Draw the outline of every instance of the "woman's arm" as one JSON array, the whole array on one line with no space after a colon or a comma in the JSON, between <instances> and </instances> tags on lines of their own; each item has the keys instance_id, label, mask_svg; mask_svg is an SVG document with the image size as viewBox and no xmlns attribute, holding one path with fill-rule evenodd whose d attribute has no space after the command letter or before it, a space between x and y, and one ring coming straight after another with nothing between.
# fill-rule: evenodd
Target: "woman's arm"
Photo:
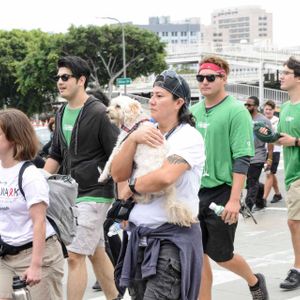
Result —
<instances>
[{"instance_id":1,"label":"woman's arm","mask_svg":"<svg viewBox=\"0 0 300 300\"><path fill-rule=\"evenodd\" d=\"M32 205L29 210L29 211L33 224L33 241L32 256L30 265L24 273L24 277L27 283L31 286L35 285L35 284L39 283L42 277L42 262L44 251L46 235L46 213L47 205L43 202Z\"/></svg>"},{"instance_id":2,"label":"woman's arm","mask_svg":"<svg viewBox=\"0 0 300 300\"><path fill-rule=\"evenodd\" d=\"M119 182L127 180L131 176L132 170L133 160L136 150L137 144L146 144L152 147L156 147L160 145L164 142L164 138L162 134L161 134L159 130L153 127L142 127L129 135L129 136L122 145L120 150L115 156L112 162L111 167L111 174L115 182Z\"/></svg>"}]
</instances>

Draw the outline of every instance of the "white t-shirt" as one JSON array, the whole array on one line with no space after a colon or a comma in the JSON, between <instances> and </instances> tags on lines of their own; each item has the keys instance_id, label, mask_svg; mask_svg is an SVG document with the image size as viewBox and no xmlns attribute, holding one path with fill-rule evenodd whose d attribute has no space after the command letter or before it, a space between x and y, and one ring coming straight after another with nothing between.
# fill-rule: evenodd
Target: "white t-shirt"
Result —
<instances>
[{"instance_id":1,"label":"white t-shirt","mask_svg":"<svg viewBox=\"0 0 300 300\"><path fill-rule=\"evenodd\" d=\"M26 201L19 190L18 181L18 175L23 162L21 162L10 168L3 168L0 160L0 235L4 242L14 246L20 246L30 242L33 240L33 224L29 212L29 208L34 204L44 202L49 206L49 188L45 179L39 170L33 165L26 168L23 174L22 187L26 197ZM46 238L56 233L48 221L46 223Z\"/></svg>"},{"instance_id":2,"label":"white t-shirt","mask_svg":"<svg viewBox=\"0 0 300 300\"><path fill-rule=\"evenodd\" d=\"M192 211L195 217L198 215L199 203L198 194L201 182L201 178L205 159L203 138L197 130L188 124L182 124L168 137L167 141L169 148L168 156L176 154L186 160L190 166L190 169L183 173L176 181L176 191L178 200L184 202ZM166 211L163 204L163 196L154 198L149 204L136 204L130 214L129 221L138 226L140 225L152 228L156 228L165 223L168 222Z\"/></svg>"}]
</instances>

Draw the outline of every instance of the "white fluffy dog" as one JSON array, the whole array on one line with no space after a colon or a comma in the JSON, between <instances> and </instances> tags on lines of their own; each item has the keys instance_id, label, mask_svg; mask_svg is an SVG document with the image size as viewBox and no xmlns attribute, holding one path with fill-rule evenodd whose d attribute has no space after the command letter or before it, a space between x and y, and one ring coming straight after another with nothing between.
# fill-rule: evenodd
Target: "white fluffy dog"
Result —
<instances>
[{"instance_id":1,"label":"white fluffy dog","mask_svg":"<svg viewBox=\"0 0 300 300\"><path fill-rule=\"evenodd\" d=\"M107 109L107 113L112 123L119 127L121 131L118 138L116 145L99 178L98 182L104 182L109 178L110 174L111 162L122 146L123 140L133 131L139 127L146 126L155 126L144 113L139 102L127 96L120 96L112 99L111 104ZM176 197L176 188L174 184L162 191L157 193L137 195L134 195L134 200L139 203L149 203L154 195L157 196L165 195L165 206L169 222L175 224L182 226L189 226L197 221L193 218L191 210L181 201L178 201ZM168 150L166 140L163 145L154 148L143 144L138 144L134 158L135 167L133 171L132 176L136 178L145 175L152 171L161 167L166 157Z\"/></svg>"}]
</instances>

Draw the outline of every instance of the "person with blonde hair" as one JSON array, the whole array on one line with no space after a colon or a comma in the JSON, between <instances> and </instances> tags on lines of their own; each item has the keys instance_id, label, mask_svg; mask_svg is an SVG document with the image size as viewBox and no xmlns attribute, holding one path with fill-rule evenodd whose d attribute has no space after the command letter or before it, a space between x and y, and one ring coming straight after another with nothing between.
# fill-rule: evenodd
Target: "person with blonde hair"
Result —
<instances>
[{"instance_id":1,"label":"person with blonde hair","mask_svg":"<svg viewBox=\"0 0 300 300\"><path fill-rule=\"evenodd\" d=\"M14 109L0 110L0 212L0 299L11 299L13 276L20 275L28 284L32 300L56 300L63 299L62 279L64 274L63 267L64 263L62 249L54 230L46 218L46 210L49 203L49 190L47 182L41 172L33 165L27 167L23 174L22 187L26 198L24 198L19 189L18 174L25 161L33 160L38 151L38 140L34 130L27 116L19 110Z\"/></svg>"}]
</instances>

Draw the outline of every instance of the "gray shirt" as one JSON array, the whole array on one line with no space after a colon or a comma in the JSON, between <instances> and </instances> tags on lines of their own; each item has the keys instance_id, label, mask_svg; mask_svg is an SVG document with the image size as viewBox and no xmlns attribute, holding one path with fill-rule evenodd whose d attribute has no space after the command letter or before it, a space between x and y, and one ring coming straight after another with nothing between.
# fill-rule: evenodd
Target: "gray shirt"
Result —
<instances>
[{"instance_id":1,"label":"gray shirt","mask_svg":"<svg viewBox=\"0 0 300 300\"><path fill-rule=\"evenodd\" d=\"M254 138L255 153L255 157L251 157L250 164L259 163L263 163L266 161L267 155L266 143L258 139L255 134L253 134ZM253 118L253 122L261 121L265 123L270 128L272 128L272 125L269 119L268 119L263 115L259 113Z\"/></svg>"}]
</instances>

